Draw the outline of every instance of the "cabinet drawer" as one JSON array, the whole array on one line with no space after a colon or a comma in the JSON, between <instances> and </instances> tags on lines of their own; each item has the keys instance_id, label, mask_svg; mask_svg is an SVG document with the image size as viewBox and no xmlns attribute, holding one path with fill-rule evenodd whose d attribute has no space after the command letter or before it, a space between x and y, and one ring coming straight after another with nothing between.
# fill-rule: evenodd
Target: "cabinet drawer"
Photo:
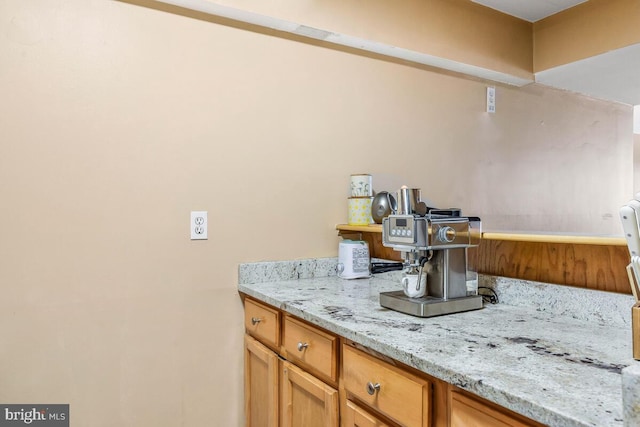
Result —
<instances>
[{"instance_id":1,"label":"cabinet drawer","mask_svg":"<svg viewBox=\"0 0 640 427\"><path fill-rule=\"evenodd\" d=\"M318 376L333 382L337 382L337 337L321 331L314 327L287 316L285 316L283 323L284 327L282 341L284 357L301 365Z\"/></svg>"},{"instance_id":2,"label":"cabinet drawer","mask_svg":"<svg viewBox=\"0 0 640 427\"><path fill-rule=\"evenodd\" d=\"M245 303L244 318L245 328L248 333L264 343L274 348L278 347L280 342L279 339L280 319L278 311L274 309L249 299L245 299Z\"/></svg>"},{"instance_id":3,"label":"cabinet drawer","mask_svg":"<svg viewBox=\"0 0 640 427\"><path fill-rule=\"evenodd\" d=\"M389 427L389 426L350 400L347 400L345 406L344 423L344 427Z\"/></svg>"},{"instance_id":4,"label":"cabinet drawer","mask_svg":"<svg viewBox=\"0 0 640 427\"><path fill-rule=\"evenodd\" d=\"M382 414L407 427L430 426L430 413L431 385L428 381L411 374L347 345L343 345L343 367L344 385L346 391Z\"/></svg>"},{"instance_id":5,"label":"cabinet drawer","mask_svg":"<svg viewBox=\"0 0 640 427\"><path fill-rule=\"evenodd\" d=\"M503 411L489 406L475 399L470 398L458 392L451 392L450 421L450 427L466 427L472 425L478 427L536 427L541 425L534 421L506 413L506 409Z\"/></svg>"}]
</instances>

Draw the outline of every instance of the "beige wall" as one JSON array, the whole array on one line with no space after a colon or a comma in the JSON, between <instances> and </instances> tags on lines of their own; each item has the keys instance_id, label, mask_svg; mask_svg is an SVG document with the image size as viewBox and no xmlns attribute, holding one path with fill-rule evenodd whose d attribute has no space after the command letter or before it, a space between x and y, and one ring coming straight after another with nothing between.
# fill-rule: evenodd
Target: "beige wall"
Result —
<instances>
[{"instance_id":1,"label":"beige wall","mask_svg":"<svg viewBox=\"0 0 640 427\"><path fill-rule=\"evenodd\" d=\"M381 41L390 45L497 71L532 80L533 61L532 56L533 43L532 24L528 22L466 0L404 0L401 5L385 0L369 0L365 3L357 0L324 0L320 2L305 2L294 0L263 1L259 0L222 0L215 2L221 4L287 20L333 32L359 37L368 40Z\"/></svg>"},{"instance_id":2,"label":"beige wall","mask_svg":"<svg viewBox=\"0 0 640 427\"><path fill-rule=\"evenodd\" d=\"M637 21L640 14L640 3L636 0L590 0L574 7L541 20L533 24L534 41L533 58L535 72L541 71L608 52L617 49L640 43L640 26Z\"/></svg>"},{"instance_id":3,"label":"beige wall","mask_svg":"<svg viewBox=\"0 0 640 427\"><path fill-rule=\"evenodd\" d=\"M250 261L335 256L338 239L333 226L346 220L346 193L349 173L372 172L375 188L392 190L402 183L418 187L439 207L458 206L468 213L482 216L486 227L617 233L617 208L631 196L632 164L631 108L532 85L522 89L497 87L497 115L484 114L485 84L213 24L114 1L94 0L0 0L0 264L0 402L71 403L72 426L233 426L242 424L242 308L236 289L238 263ZM209 210L209 241L191 241L188 236L189 210Z\"/></svg>"}]
</instances>

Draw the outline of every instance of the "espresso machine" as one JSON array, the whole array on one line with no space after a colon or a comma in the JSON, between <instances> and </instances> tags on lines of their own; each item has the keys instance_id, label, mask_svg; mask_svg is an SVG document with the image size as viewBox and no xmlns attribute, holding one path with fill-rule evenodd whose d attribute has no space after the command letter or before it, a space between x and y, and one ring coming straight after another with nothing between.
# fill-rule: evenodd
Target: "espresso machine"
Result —
<instances>
[{"instance_id":1,"label":"espresso machine","mask_svg":"<svg viewBox=\"0 0 640 427\"><path fill-rule=\"evenodd\" d=\"M398 212L383 218L383 246L392 248L401 253L404 274L413 273L426 274L426 294L417 298L408 296L403 290L380 293L380 306L419 317L429 317L479 309L483 307L482 296L477 293L477 270L474 261L470 259L470 249L479 245L481 237L481 220L477 217L462 217L459 209L429 209L421 202L415 203L402 197L403 187L398 193Z\"/></svg>"}]
</instances>

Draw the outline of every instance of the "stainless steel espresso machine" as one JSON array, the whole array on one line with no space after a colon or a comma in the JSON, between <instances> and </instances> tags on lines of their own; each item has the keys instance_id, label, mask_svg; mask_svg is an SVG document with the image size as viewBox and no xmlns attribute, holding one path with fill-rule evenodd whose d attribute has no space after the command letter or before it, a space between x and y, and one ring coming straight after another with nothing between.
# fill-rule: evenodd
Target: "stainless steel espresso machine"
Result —
<instances>
[{"instance_id":1,"label":"stainless steel espresso machine","mask_svg":"<svg viewBox=\"0 0 640 427\"><path fill-rule=\"evenodd\" d=\"M459 209L449 209L443 210L429 209L420 213L411 210L403 212L400 207L397 214L392 214L383 219L383 245L400 252L404 263L403 274L426 274L426 295L418 297L409 297L405 290L380 293L380 304L389 309L420 317L429 317L483 308L482 296L477 293L477 270L474 262L468 262L468 249L479 245L481 237L481 219L476 217L461 217Z\"/></svg>"}]
</instances>

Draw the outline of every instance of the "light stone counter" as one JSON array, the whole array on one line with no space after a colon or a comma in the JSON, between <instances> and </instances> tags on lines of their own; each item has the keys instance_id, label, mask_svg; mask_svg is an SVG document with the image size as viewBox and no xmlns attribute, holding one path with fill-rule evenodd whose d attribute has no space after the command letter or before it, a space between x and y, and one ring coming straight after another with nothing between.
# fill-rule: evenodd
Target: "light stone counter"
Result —
<instances>
[{"instance_id":1,"label":"light stone counter","mask_svg":"<svg viewBox=\"0 0 640 427\"><path fill-rule=\"evenodd\" d=\"M436 377L540 422L552 426L623 426L623 412L628 426L636 425L640 418L639 365L631 356L630 308L634 300L629 296L493 277L481 277L480 285L494 288L502 301L497 305L488 304L481 310L431 318L419 318L388 310L379 305L379 292L399 289L397 272L381 274L369 279L346 280L335 277L335 258L267 263L243 264L239 270L239 291ZM632 365L625 372L625 387L632 389L625 397L624 411L621 369Z\"/></svg>"},{"instance_id":2,"label":"light stone counter","mask_svg":"<svg viewBox=\"0 0 640 427\"><path fill-rule=\"evenodd\" d=\"M625 426L630 427L640 426L640 362L633 365L625 368L624 368L622 372L623 399L624 421Z\"/></svg>"}]
</instances>

